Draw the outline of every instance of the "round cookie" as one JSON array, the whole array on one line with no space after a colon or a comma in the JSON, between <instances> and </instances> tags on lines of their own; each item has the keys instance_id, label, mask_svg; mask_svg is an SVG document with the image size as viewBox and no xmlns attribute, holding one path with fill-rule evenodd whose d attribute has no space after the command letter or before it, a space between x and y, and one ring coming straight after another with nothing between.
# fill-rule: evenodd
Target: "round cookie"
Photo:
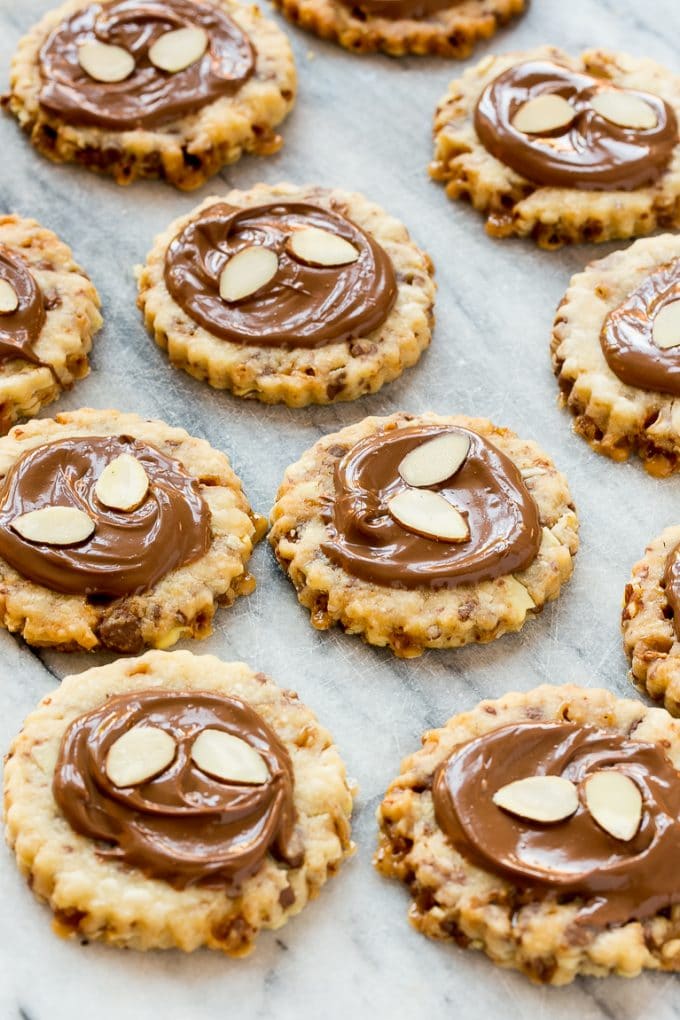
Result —
<instances>
[{"instance_id":1,"label":"round cookie","mask_svg":"<svg viewBox=\"0 0 680 1020\"><path fill-rule=\"evenodd\" d=\"M234 395L297 407L353 399L376 390L414 364L430 341L435 290L432 262L411 240L405 226L359 194L321 188L260 184L249 190L208 198L189 214L174 221L156 241L144 267L138 271L139 303L148 329L174 365L218 388L230 389ZM223 296L223 281L245 249L257 259L244 286ZM300 241L324 243L321 251L299 247ZM265 262L261 276L258 258Z\"/></svg>"},{"instance_id":2,"label":"round cookie","mask_svg":"<svg viewBox=\"0 0 680 1020\"><path fill-rule=\"evenodd\" d=\"M342 761L330 735L296 696L242 663L224 663L214 657L155 651L65 678L26 720L7 757L4 776L6 839L34 893L52 908L56 933L138 950L178 948L188 952L205 945L237 957L249 953L261 928L277 929L302 909L353 850L350 835L352 797ZM85 787L89 791L86 803L78 793Z\"/></svg>"},{"instance_id":3,"label":"round cookie","mask_svg":"<svg viewBox=\"0 0 680 1020\"><path fill-rule=\"evenodd\" d=\"M34 416L43 407L57 399L60 393L89 372L88 357L93 336L101 326L100 303L97 291L82 269L75 263L71 250L53 232L42 227L34 220L9 214L0 216L0 432L6 433L18 418Z\"/></svg>"},{"instance_id":4,"label":"round cookie","mask_svg":"<svg viewBox=\"0 0 680 1020\"><path fill-rule=\"evenodd\" d=\"M181 189L193 189L246 152L269 156L283 144L275 129L291 109L296 93L296 73L292 53L285 35L255 7L226 0L153 0L152 4L122 0L71 0L48 14L21 40L12 64L10 93L3 102L39 151L55 162L75 162L113 177L119 185L141 178L164 178Z\"/></svg>"},{"instance_id":5,"label":"round cookie","mask_svg":"<svg viewBox=\"0 0 680 1020\"><path fill-rule=\"evenodd\" d=\"M509 631L516 631L548 601L555 599L572 572L578 524L566 481L538 446L484 420L464 416L412 415L401 413L384 418L371 417L321 439L287 470L271 515L272 527L269 538L281 566L295 586L300 602L310 610L313 627L326 629L337 623L347 632L361 634L371 645L388 646L399 657L415 657L426 648L445 648L492 640Z\"/></svg>"},{"instance_id":6,"label":"round cookie","mask_svg":"<svg viewBox=\"0 0 680 1020\"><path fill-rule=\"evenodd\" d=\"M489 38L500 28L525 10L525 0L366 0L356 3L345 0L273 0L290 21L325 39L329 39L354 52L367 53L381 51L393 56L410 54L439 56L466 59L480 40Z\"/></svg>"},{"instance_id":7,"label":"round cookie","mask_svg":"<svg viewBox=\"0 0 680 1020\"><path fill-rule=\"evenodd\" d=\"M462 948L482 949L498 966L520 970L535 982L564 985L580 974L636 976L643 969L680 970L680 886L675 865L680 799L680 725L663 710L620 698L605 690L546 685L526 693L510 693L495 701L486 701L423 736L423 749L406 758L377 813L381 832L375 863L380 873L404 881L413 897L408 919L428 937L456 942Z\"/></svg>"},{"instance_id":8,"label":"round cookie","mask_svg":"<svg viewBox=\"0 0 680 1020\"><path fill-rule=\"evenodd\" d=\"M680 77L652 61L601 50L589 50L576 59L552 46L524 52L487 57L452 83L437 108L434 124L435 150L430 175L445 184L450 199L466 198L486 218L486 231L494 237L528 236L544 248L553 249L572 242L590 242L647 235L656 229L680 225L680 144L678 134L680 111Z\"/></svg>"},{"instance_id":9,"label":"round cookie","mask_svg":"<svg viewBox=\"0 0 680 1020\"><path fill-rule=\"evenodd\" d=\"M63 650L107 648L133 654L148 646L167 648L181 638L208 636L216 608L252 591L255 583L245 568L255 542L261 537L264 521L252 512L226 456L181 429L113 410L83 409L14 428L0 443L0 624L33 645L53 646Z\"/></svg>"},{"instance_id":10,"label":"round cookie","mask_svg":"<svg viewBox=\"0 0 680 1020\"><path fill-rule=\"evenodd\" d=\"M557 312L551 345L553 362L563 400L575 416L574 429L598 452L618 461L626 460L631 452L637 453L650 475L666 476L680 467L680 419L677 406L680 384L680 238L669 234L642 240L589 265L583 272L574 276Z\"/></svg>"}]
</instances>

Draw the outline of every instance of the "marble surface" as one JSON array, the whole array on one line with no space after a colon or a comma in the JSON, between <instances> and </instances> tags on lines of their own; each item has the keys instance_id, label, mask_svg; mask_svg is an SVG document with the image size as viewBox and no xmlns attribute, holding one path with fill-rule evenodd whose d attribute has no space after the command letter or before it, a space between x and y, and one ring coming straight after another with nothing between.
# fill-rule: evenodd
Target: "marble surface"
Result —
<instances>
[{"instance_id":1,"label":"marble surface","mask_svg":"<svg viewBox=\"0 0 680 1020\"><path fill-rule=\"evenodd\" d=\"M536 989L520 976L498 970L479 954L429 942L407 926L407 892L373 873L374 811L402 756L417 746L421 732L481 699L544 682L572 681L631 694L618 626L622 586L647 540L677 519L680 478L655 482L635 463L618 466L595 455L571 432L569 416L558 408L547 348L553 311L571 275L596 253L586 247L550 254L518 241L492 242L470 208L451 204L427 175L432 110L459 64L430 60L359 59L291 29L300 75L300 100L284 128L286 143L280 155L267 160L245 159L194 196L152 183L123 190L78 168L55 167L34 153L9 117L0 122L0 201L2 208L32 215L64 235L102 293L106 324L95 345L92 374L60 402L59 409L110 405L181 424L229 453L255 508L268 512L284 467L320 436L367 414L429 410L487 415L540 442L568 475L582 520L582 545L573 580L560 599L520 633L487 645L402 662L347 635L315 632L264 543L253 558L258 591L217 616L215 634L191 649L247 661L297 690L332 731L361 790L355 817L356 855L305 912L278 933L265 933L250 958L236 962L209 952L136 954L60 941L51 933L48 912L33 899L5 848L0 853L0 1020L65 1020L86 1014L98 1020L210 1020L227 1017L291 1020L346 1016L560 1018L631 1020L642 1015L664 1020L680 1015L675 978L668 976L579 981L566 990ZM261 181L302 180L361 189L405 221L436 262L439 291L434 342L417 367L374 397L339 406L297 411L236 400L175 372L144 332L136 307L132 266L143 259L156 232L207 194ZM527 16L478 52L551 42L575 50L599 44L648 55L680 70L677 52L680 10L676 0L535 0ZM93 656L38 653L0 632L0 747L3 751L29 711L63 676L99 661ZM0 0L0 81L6 81L10 56L20 36L49 5L49 0Z\"/></svg>"}]
</instances>

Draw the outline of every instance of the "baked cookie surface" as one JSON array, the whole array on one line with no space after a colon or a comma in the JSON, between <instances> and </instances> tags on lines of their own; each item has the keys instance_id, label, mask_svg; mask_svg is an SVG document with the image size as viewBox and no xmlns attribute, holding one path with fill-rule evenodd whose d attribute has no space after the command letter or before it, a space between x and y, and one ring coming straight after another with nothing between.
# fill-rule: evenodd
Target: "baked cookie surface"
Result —
<instances>
[{"instance_id":1,"label":"baked cookie surface","mask_svg":"<svg viewBox=\"0 0 680 1020\"><path fill-rule=\"evenodd\" d=\"M570 577L578 544L578 524L566 481L538 446L486 421L461 416L397 414L386 418L371 417L320 440L286 471L271 516L270 544L318 630L338 624L349 633L361 634L368 643L389 647L398 657L416 657L426 648L456 647L472 642L486 642L521 627L527 618L559 595L561 586ZM424 459L437 458L429 444L449 435L468 445L461 464L445 467L437 481L404 482L404 460L418 447L427 447Z\"/></svg>"},{"instance_id":2,"label":"baked cookie surface","mask_svg":"<svg viewBox=\"0 0 680 1020\"><path fill-rule=\"evenodd\" d=\"M124 0L72 0L44 17L21 41L12 64L10 92L4 103L39 151L55 162L75 162L127 184L140 177L162 177L181 189L192 190L246 152L265 155L277 152L283 141L275 130L294 104L297 74L287 37L255 7L226 0L158 0L151 5Z\"/></svg>"},{"instance_id":3,"label":"baked cookie surface","mask_svg":"<svg viewBox=\"0 0 680 1020\"><path fill-rule=\"evenodd\" d=\"M466 198L486 218L486 231L495 237L528 236L548 250L572 242L590 242L647 235L658 228L677 226L680 221L680 146L677 123L680 113L680 78L652 61L603 50L590 50L575 58L552 46L486 58L453 81L437 108L434 124L434 159L430 167L431 177L444 183L450 199Z\"/></svg>"},{"instance_id":4,"label":"baked cookie surface","mask_svg":"<svg viewBox=\"0 0 680 1020\"><path fill-rule=\"evenodd\" d=\"M247 191L231 191L223 197L210 197L188 215L178 219L158 238L138 276L140 306L148 329L176 366L215 387L229 389L234 395L297 407L353 399L376 390L414 364L430 341L435 289L431 259L415 245L404 225L359 194L313 187L261 184ZM243 250L272 261L258 287L242 297L238 291L232 301L223 298L222 281ZM339 255L317 256L353 260L346 263L309 264L291 250L296 237L324 235L341 244Z\"/></svg>"},{"instance_id":5,"label":"baked cookie surface","mask_svg":"<svg viewBox=\"0 0 680 1020\"><path fill-rule=\"evenodd\" d=\"M417 929L432 938L454 941L463 948L481 949L499 966L520 970L534 981L562 986L580 974L636 976L642 969L673 970L680 968L680 890L673 862L680 788L680 723L665 712L602 690L545 685L527 693L511 693L456 716L423 736L423 748L405 759L378 810L380 840L374 863L381 873L405 882L413 898L408 917ZM613 801L622 810L607 812Z\"/></svg>"},{"instance_id":6,"label":"baked cookie surface","mask_svg":"<svg viewBox=\"0 0 680 1020\"><path fill-rule=\"evenodd\" d=\"M343 763L330 735L292 691L286 691L242 663L224 663L214 657L155 651L69 677L31 713L8 753L4 776L6 838L35 894L52 908L56 933L142 950L176 947L189 952L204 945L240 957L250 951L261 928L277 928L302 909L353 850L349 832L352 801ZM92 795L84 805L76 790L85 785ZM244 839L244 822L259 826ZM92 727L98 718L106 719L106 731Z\"/></svg>"}]
</instances>

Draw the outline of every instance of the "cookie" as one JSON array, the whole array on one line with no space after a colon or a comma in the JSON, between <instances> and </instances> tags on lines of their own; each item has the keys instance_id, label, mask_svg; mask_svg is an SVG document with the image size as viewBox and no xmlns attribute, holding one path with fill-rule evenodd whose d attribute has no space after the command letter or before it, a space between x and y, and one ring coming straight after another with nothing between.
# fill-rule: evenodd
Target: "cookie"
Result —
<instances>
[{"instance_id":1,"label":"cookie","mask_svg":"<svg viewBox=\"0 0 680 1020\"><path fill-rule=\"evenodd\" d=\"M224 197L210 197L190 213L174 221L156 241L145 266L138 271L139 303L148 329L174 365L217 388L226 388L238 396L297 407L354 399L375 391L413 365L430 342L435 288L431 260L411 240L405 226L362 196L335 189L260 184L248 191L231 191Z\"/></svg>"},{"instance_id":2,"label":"cookie","mask_svg":"<svg viewBox=\"0 0 680 1020\"><path fill-rule=\"evenodd\" d=\"M426 648L445 648L492 640L509 631L516 631L548 601L555 599L571 574L578 543L578 522L566 481L539 447L488 421L464 416L414 415L400 413L384 418L371 417L323 438L287 469L271 515L270 541L280 565L292 581L314 627L325 630L335 624L377 646L388 646L398 657L415 657Z\"/></svg>"},{"instance_id":3,"label":"cookie","mask_svg":"<svg viewBox=\"0 0 680 1020\"><path fill-rule=\"evenodd\" d=\"M360 0L359 4L346 0L274 0L275 4L289 20L323 38L331 40L354 52L361 53L383 52L393 56L410 54L439 56L466 59L479 41L490 38L499 28L524 11L526 0Z\"/></svg>"},{"instance_id":4,"label":"cookie","mask_svg":"<svg viewBox=\"0 0 680 1020\"><path fill-rule=\"evenodd\" d=\"M187 952L204 946L242 957L252 949L260 929L277 929L302 909L353 850L350 835L352 796L341 759L330 735L296 696L241 662L226 663L210 656L155 651L65 678L28 718L7 755L4 777L6 838L33 892L53 910L56 933L138 950L179 948Z\"/></svg>"},{"instance_id":5,"label":"cookie","mask_svg":"<svg viewBox=\"0 0 680 1020\"><path fill-rule=\"evenodd\" d=\"M646 235L658 228L680 226L680 144L677 137L680 114L680 77L652 61L603 50L588 50L577 58L548 46L526 52L487 57L452 83L437 109L434 124L435 149L430 171L433 178L444 183L450 199L466 198L486 218L486 232L499 239L513 235L533 238L542 248L553 249L572 242L595 242Z\"/></svg>"},{"instance_id":6,"label":"cookie","mask_svg":"<svg viewBox=\"0 0 680 1020\"><path fill-rule=\"evenodd\" d=\"M92 170L113 176L118 184L127 184L138 178L163 178L182 189L194 189L246 152L269 156L283 144L275 129L291 109L296 93L296 72L291 50L285 35L255 7L226 0L154 0L153 5L127 0L72 0L48 14L22 40L13 59L9 94L3 102L39 151L55 162L76 162Z\"/></svg>"},{"instance_id":7,"label":"cookie","mask_svg":"<svg viewBox=\"0 0 680 1020\"><path fill-rule=\"evenodd\" d=\"M102 325L98 292L82 269L75 263L71 250L53 232L42 227L34 220L9 214L0 216L0 432L4 434L20 418L32 416L59 397L60 393L88 374L88 358L93 336Z\"/></svg>"},{"instance_id":8,"label":"cookie","mask_svg":"<svg viewBox=\"0 0 680 1020\"><path fill-rule=\"evenodd\" d=\"M166 648L185 637L202 638L211 633L216 605L231 605L238 596L253 591L255 582L245 569L254 544L262 535L264 520L252 512L226 456L181 429L116 411L84 409L15 427L0 443L0 624L33 645L53 646L63 650L109 648L122 653L137 653L147 646Z\"/></svg>"},{"instance_id":9,"label":"cookie","mask_svg":"<svg viewBox=\"0 0 680 1020\"><path fill-rule=\"evenodd\" d=\"M495 701L486 701L423 736L423 749L406 758L378 811L380 842L374 863L381 873L405 882L412 897L409 919L425 935L484 952L498 965L519 970L536 982L563 986L580 974L636 976L643 969L680 970L680 883L675 863L680 827L680 723L664 711L596 689L546 685L526 693L510 693Z\"/></svg>"}]
</instances>

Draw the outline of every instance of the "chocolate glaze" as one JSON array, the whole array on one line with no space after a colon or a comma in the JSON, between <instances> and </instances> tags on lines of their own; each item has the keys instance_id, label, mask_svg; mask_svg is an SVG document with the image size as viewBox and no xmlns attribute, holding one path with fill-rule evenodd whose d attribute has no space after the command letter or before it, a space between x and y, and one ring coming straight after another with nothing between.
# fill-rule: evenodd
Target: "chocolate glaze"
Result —
<instances>
[{"instance_id":1,"label":"chocolate glaze","mask_svg":"<svg viewBox=\"0 0 680 1020\"><path fill-rule=\"evenodd\" d=\"M203 556L210 546L210 512L198 489L198 482L187 475L179 463L149 444L124 436L112 437L79 437L55 441L25 452L9 470L0 493L0 556L23 576L54 591L71 594L117 597L145 592L170 571ZM86 541L70 546L53 546L25 541L10 525L17 516L51 505L70 506L87 513L95 522L95 531ZM101 505L94 492L97 480L108 463L125 452L139 459L150 480L149 490L140 507L130 511L118 511Z\"/></svg>"},{"instance_id":2,"label":"chocolate glaze","mask_svg":"<svg viewBox=\"0 0 680 1020\"><path fill-rule=\"evenodd\" d=\"M112 697L102 706L74 720L64 734L53 778L53 793L58 806L75 832L99 842L98 855L114 859L181 888L196 884L225 886L228 895L238 895L241 883L259 869L267 852L293 868L301 864L302 855L295 829L296 816L293 801L293 768L287 751L267 722L248 705L240 700L208 692L186 693L154 690ZM136 725L159 727L171 735L178 746L173 762L157 777L133 787L115 788L106 774L106 759L110 746ZM260 785L220 781L201 771L190 759L194 739L206 728L222 730L251 744L267 763L271 779Z\"/></svg>"},{"instance_id":3,"label":"chocolate glaze","mask_svg":"<svg viewBox=\"0 0 680 1020\"><path fill-rule=\"evenodd\" d=\"M106 3L94 3L77 11L55 28L40 51L40 66L43 82L39 97L40 104L48 111L73 124L120 130L155 127L194 112L225 95L233 95L254 72L254 55L250 42L237 25L216 6L187 0L112 0ZM201 58L176 74L157 69L148 58L148 50L158 38L168 32L185 27L202 27L208 35L208 47ZM136 63L134 71L122 82L108 83L96 81L81 68L78 57L79 45L91 41L120 46L131 53Z\"/></svg>"},{"instance_id":4,"label":"chocolate glaze","mask_svg":"<svg viewBox=\"0 0 680 1020\"><path fill-rule=\"evenodd\" d=\"M673 622L676 635L680 639L680 543L673 547L667 557L662 582L668 604L673 612Z\"/></svg>"},{"instance_id":5,"label":"chocolate glaze","mask_svg":"<svg viewBox=\"0 0 680 1020\"><path fill-rule=\"evenodd\" d=\"M534 560L541 542L541 527L536 505L515 465L491 443L478 434L462 428L431 425L382 431L356 444L335 467L335 498L323 511L329 538L321 548L331 561L364 580L394 587L447 587L476 582L522 570ZM429 488L442 494L467 518L471 539L460 544L422 537L402 527L391 516L386 505L391 498L408 487L397 470L404 456L423 442L448 432L465 433L471 441L467 459L452 478Z\"/></svg>"},{"instance_id":6,"label":"chocolate glaze","mask_svg":"<svg viewBox=\"0 0 680 1020\"><path fill-rule=\"evenodd\" d=\"M577 916L577 922L602 926L646 918L680 900L680 871L676 855L680 837L680 775L657 744L639 742L605 730L575 724L531 723L504 726L458 747L434 775L433 796L437 822L457 851L480 867L511 880L530 899L578 897L585 901ZM613 767L636 783L644 800L640 829L630 842L616 839L599 827L585 807L583 787L579 786L579 806L575 815L559 823L545 824L519 819L496 806L491 799L497 790L508 783L533 775L558 775L580 784L593 772Z\"/></svg>"},{"instance_id":7,"label":"chocolate glaze","mask_svg":"<svg viewBox=\"0 0 680 1020\"><path fill-rule=\"evenodd\" d=\"M637 388L680 395L680 347L661 349L653 341L654 318L667 304L680 299L680 258L663 266L645 278L623 303L609 313L604 321L600 335L601 346L608 366L622 382Z\"/></svg>"},{"instance_id":8,"label":"chocolate glaze","mask_svg":"<svg viewBox=\"0 0 680 1020\"><path fill-rule=\"evenodd\" d=\"M396 283L393 266L386 252L376 241L344 216L305 202L281 202L241 209L217 202L191 221L169 246L165 262L165 282L171 295L184 311L209 332L231 342L251 345L312 348L369 334L386 320L396 298ZM223 301L219 292L219 278L230 256L251 245L262 245L277 253L280 267L272 281L252 295L235 303ZM329 231L349 241L361 253L354 263L332 267L314 267L297 260L286 246L293 229L313 227Z\"/></svg>"},{"instance_id":9,"label":"chocolate glaze","mask_svg":"<svg viewBox=\"0 0 680 1020\"><path fill-rule=\"evenodd\" d=\"M353 9L358 9L366 15L391 19L418 19L425 18L440 10L457 6L462 0L340 0L344 5Z\"/></svg>"},{"instance_id":10,"label":"chocolate glaze","mask_svg":"<svg viewBox=\"0 0 680 1020\"><path fill-rule=\"evenodd\" d=\"M39 337L46 318L43 295L25 261L7 247L0 244L0 279L6 280L13 288L18 298L18 306L15 312L0 314L0 362L18 358L37 364L41 363L34 351L33 346Z\"/></svg>"},{"instance_id":11,"label":"chocolate glaze","mask_svg":"<svg viewBox=\"0 0 680 1020\"><path fill-rule=\"evenodd\" d=\"M678 140L678 124L673 108L662 99L654 94L627 89L626 93L644 100L657 115L657 127L645 130L619 127L598 114L590 105L592 97L598 92L613 88L611 82L576 72L547 60L531 60L512 66L492 81L483 91L475 111L475 130L484 147L494 156L529 180L541 185L589 190L631 190L655 183L666 169ZM516 129L512 123L515 114L527 101L548 94L556 94L566 99L577 113L571 124L544 135L530 135Z\"/></svg>"}]
</instances>

